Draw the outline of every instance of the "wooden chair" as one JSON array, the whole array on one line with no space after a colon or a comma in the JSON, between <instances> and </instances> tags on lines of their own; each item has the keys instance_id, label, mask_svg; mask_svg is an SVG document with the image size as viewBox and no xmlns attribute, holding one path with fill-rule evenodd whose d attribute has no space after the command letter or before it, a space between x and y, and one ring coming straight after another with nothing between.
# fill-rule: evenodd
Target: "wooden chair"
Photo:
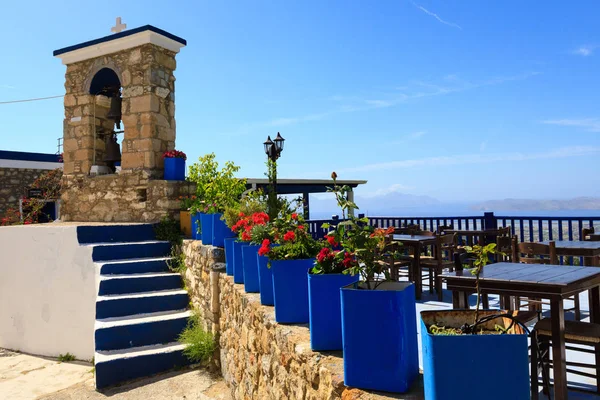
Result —
<instances>
[{"instance_id":1,"label":"wooden chair","mask_svg":"<svg viewBox=\"0 0 600 400\"><path fill-rule=\"evenodd\" d=\"M397 282L402 277L408 277L408 268L412 263L412 259L397 255L402 252L403 248L399 243L393 240L393 235L386 236L386 247L384 252L381 256L381 260L378 262L380 266L380 273L382 273L384 269L388 269L390 273L390 277Z\"/></svg>"},{"instance_id":2,"label":"wooden chair","mask_svg":"<svg viewBox=\"0 0 600 400\"><path fill-rule=\"evenodd\" d=\"M436 229L436 233L439 235L444 234L446 230L453 230L454 228L452 224L448 225L439 225Z\"/></svg>"},{"instance_id":3,"label":"wooden chair","mask_svg":"<svg viewBox=\"0 0 600 400\"><path fill-rule=\"evenodd\" d=\"M550 241L548 245L532 242L516 243L516 235L513 238L513 262L518 262L528 264L559 264L559 262L554 241ZM519 309L525 305L531 310L536 310L541 314L543 304L549 304L538 299L532 298L523 298L515 296L515 309ZM579 321L581 317L579 296L575 295L567 299L574 302L574 306L568 309L566 307L564 311L574 311L576 320Z\"/></svg>"},{"instance_id":4,"label":"wooden chair","mask_svg":"<svg viewBox=\"0 0 600 400\"><path fill-rule=\"evenodd\" d=\"M421 258L420 262L421 270L428 270L428 276L430 292L433 293L434 286L438 296L438 300L443 301L442 282L441 275L444 269L453 269L454 265L453 256L456 250L456 242L457 238L456 234L445 234L443 235L435 235L436 240L433 251L433 257L429 258Z\"/></svg>"},{"instance_id":5,"label":"wooden chair","mask_svg":"<svg viewBox=\"0 0 600 400\"><path fill-rule=\"evenodd\" d=\"M396 228L395 227L394 234L405 234L416 235L421 229L419 225L415 224L409 224L411 225L406 225L402 227Z\"/></svg>"},{"instance_id":6,"label":"wooden chair","mask_svg":"<svg viewBox=\"0 0 600 400\"><path fill-rule=\"evenodd\" d=\"M567 372L589 378L596 378L596 390L590 392L600 396L600 324L575 321L565 321L565 337L566 349L574 352L590 353L595 355L595 364L590 364L566 360ZM552 335L550 318L544 318L535 324L531 345L531 399L538 399L539 385L539 375L541 371L545 386L549 383L547 379L549 375L549 369L552 363L550 358ZM595 374L581 371L577 369L569 368L569 366L591 369ZM538 358L538 353L534 350L539 347L541 355L541 359ZM584 388L577 387L576 390L589 392ZM577 346L569 346L574 343Z\"/></svg>"}]
</instances>

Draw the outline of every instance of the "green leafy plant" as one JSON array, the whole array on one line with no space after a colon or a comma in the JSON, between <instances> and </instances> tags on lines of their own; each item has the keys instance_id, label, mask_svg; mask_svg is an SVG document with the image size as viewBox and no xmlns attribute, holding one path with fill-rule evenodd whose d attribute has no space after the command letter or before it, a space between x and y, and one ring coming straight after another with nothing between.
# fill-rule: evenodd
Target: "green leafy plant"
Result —
<instances>
[{"instance_id":1,"label":"green leafy plant","mask_svg":"<svg viewBox=\"0 0 600 400\"><path fill-rule=\"evenodd\" d=\"M181 250L181 246L173 246L171 250L170 258L167 262L167 265L170 271L176 272L181 274L185 272L187 268L185 263L186 259L185 254Z\"/></svg>"},{"instance_id":2,"label":"green leafy plant","mask_svg":"<svg viewBox=\"0 0 600 400\"><path fill-rule=\"evenodd\" d=\"M194 205L196 203L197 197L196 195L191 195L187 196L181 196L179 197L180 205L180 210L183 211L187 211L191 209Z\"/></svg>"},{"instance_id":3,"label":"green leafy plant","mask_svg":"<svg viewBox=\"0 0 600 400\"><path fill-rule=\"evenodd\" d=\"M243 196L239 202L232 204L226 208L221 219L225 221L226 225L231 228L244 216L250 215L261 212L266 212L267 208L267 204L265 194L260 190L255 190L247 193Z\"/></svg>"},{"instance_id":4,"label":"green leafy plant","mask_svg":"<svg viewBox=\"0 0 600 400\"><path fill-rule=\"evenodd\" d=\"M198 314L194 314L190 319L187 326L179 336L178 341L187 345L183 351L184 355L191 361L197 363L204 363L208 362L213 354L216 347L214 336L203 328Z\"/></svg>"},{"instance_id":5,"label":"green leafy plant","mask_svg":"<svg viewBox=\"0 0 600 400\"><path fill-rule=\"evenodd\" d=\"M479 320L479 314L481 297L480 284L480 275L486 265L490 263L490 255L494 254L503 255L503 253L497 250L495 243L491 243L484 246L480 245L468 246L464 247L466 251L474 256L473 267L470 272L476 276L476 287L477 297L475 319L475 324Z\"/></svg>"},{"instance_id":6,"label":"green leafy plant","mask_svg":"<svg viewBox=\"0 0 600 400\"><path fill-rule=\"evenodd\" d=\"M330 246L335 245L342 249L332 257L331 250L322 249L312 273L337 273L341 270L343 274L360 275L367 289L376 289L382 282L391 280L389 270L380 265L385 256L396 256L389 248L390 239L393 229L377 229L368 224L368 218L355 218L352 211L358 209L357 205L348 199L348 192L352 189L346 185L337 185L337 175L334 171L331 176L335 185L327 191L335 195L338 205L342 211L343 221L333 225L323 223L322 227L329 230L325 238ZM377 278L383 274L383 279Z\"/></svg>"},{"instance_id":7,"label":"green leafy plant","mask_svg":"<svg viewBox=\"0 0 600 400\"><path fill-rule=\"evenodd\" d=\"M246 179L235 178L235 173L239 172L240 167L229 161L225 163L224 167L220 169L214 153L211 153L199 158L198 162L190 166L188 179L196 184L196 188L197 201L193 208L197 211L208 213L224 212L228 207L235 206L246 189Z\"/></svg>"},{"instance_id":8,"label":"green leafy plant","mask_svg":"<svg viewBox=\"0 0 600 400\"><path fill-rule=\"evenodd\" d=\"M58 357L58 361L61 362L70 362L75 360L76 359L75 356L68 352L65 354L60 354Z\"/></svg>"},{"instance_id":9,"label":"green leafy plant","mask_svg":"<svg viewBox=\"0 0 600 400\"><path fill-rule=\"evenodd\" d=\"M174 245L179 245L182 243L182 239L179 222L171 218L163 217L159 223L154 226L154 230L155 234L157 240L168 241Z\"/></svg>"}]
</instances>

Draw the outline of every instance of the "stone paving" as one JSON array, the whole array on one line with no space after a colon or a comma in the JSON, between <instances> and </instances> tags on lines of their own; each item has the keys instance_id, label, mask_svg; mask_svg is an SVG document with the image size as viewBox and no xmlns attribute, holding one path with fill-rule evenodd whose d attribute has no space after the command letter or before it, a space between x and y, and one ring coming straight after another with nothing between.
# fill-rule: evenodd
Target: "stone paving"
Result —
<instances>
[{"instance_id":1,"label":"stone paving","mask_svg":"<svg viewBox=\"0 0 600 400\"><path fill-rule=\"evenodd\" d=\"M108 398L118 400L146 400L150 399L165 400L177 399L218 400L231 400L230 390L219 376L215 376L204 370L187 368L182 370L169 372L108 389L102 392L97 392L94 387L94 380L92 364L85 362L60 362L53 358L34 356L0 349L0 400L98 400Z\"/></svg>"}]
</instances>

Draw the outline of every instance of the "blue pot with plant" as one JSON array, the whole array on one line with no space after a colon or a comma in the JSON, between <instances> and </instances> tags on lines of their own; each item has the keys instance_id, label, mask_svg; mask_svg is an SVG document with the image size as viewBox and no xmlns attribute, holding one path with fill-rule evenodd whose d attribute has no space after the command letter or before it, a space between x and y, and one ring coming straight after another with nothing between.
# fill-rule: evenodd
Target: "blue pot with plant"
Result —
<instances>
[{"instance_id":1,"label":"blue pot with plant","mask_svg":"<svg viewBox=\"0 0 600 400\"><path fill-rule=\"evenodd\" d=\"M213 235L213 225L214 215L211 213L204 213L200 215L201 233L201 240L204 245L212 245Z\"/></svg>"},{"instance_id":2,"label":"blue pot with plant","mask_svg":"<svg viewBox=\"0 0 600 400\"><path fill-rule=\"evenodd\" d=\"M164 163L164 179L174 181L181 181L185 180L185 168L186 156L183 152L175 150L165 152L163 155Z\"/></svg>"},{"instance_id":3,"label":"blue pot with plant","mask_svg":"<svg viewBox=\"0 0 600 400\"><path fill-rule=\"evenodd\" d=\"M196 240L200 240L202 239L201 234L201 217L202 213L192 211L191 217L192 235L192 239Z\"/></svg>"},{"instance_id":4,"label":"blue pot with plant","mask_svg":"<svg viewBox=\"0 0 600 400\"><path fill-rule=\"evenodd\" d=\"M243 270L244 276L244 285L246 293L256 293L260 291L259 279L258 264L258 259L257 257L260 246L258 245L249 244L242 247Z\"/></svg>"},{"instance_id":5,"label":"blue pot with plant","mask_svg":"<svg viewBox=\"0 0 600 400\"><path fill-rule=\"evenodd\" d=\"M234 244L237 239L235 236L231 238L226 238L224 241L224 245L226 265L226 274L229 276L233 276L234 272Z\"/></svg>"},{"instance_id":6,"label":"blue pot with plant","mask_svg":"<svg viewBox=\"0 0 600 400\"><path fill-rule=\"evenodd\" d=\"M273 293L275 309L275 320L279 323L309 323L308 294L308 272L314 263L314 259L296 259L294 260L272 260L271 264L273 279Z\"/></svg>"},{"instance_id":7,"label":"blue pot with plant","mask_svg":"<svg viewBox=\"0 0 600 400\"><path fill-rule=\"evenodd\" d=\"M233 244L233 273L234 283L239 284L243 284L244 282L243 259L242 250L243 246L249 244L239 240L235 240Z\"/></svg>"},{"instance_id":8,"label":"blue pot with plant","mask_svg":"<svg viewBox=\"0 0 600 400\"><path fill-rule=\"evenodd\" d=\"M222 220L223 214L221 213L214 213L212 222L213 226L213 232L212 245L218 247L224 247L224 242L226 238L231 238L236 236L235 232L234 232L228 227L223 219Z\"/></svg>"},{"instance_id":9,"label":"blue pot with plant","mask_svg":"<svg viewBox=\"0 0 600 400\"><path fill-rule=\"evenodd\" d=\"M262 305L274 306L273 290L273 286L272 269L268 267L269 259L267 256L261 255L257 252L257 260L259 276L259 282L260 300Z\"/></svg>"}]
</instances>

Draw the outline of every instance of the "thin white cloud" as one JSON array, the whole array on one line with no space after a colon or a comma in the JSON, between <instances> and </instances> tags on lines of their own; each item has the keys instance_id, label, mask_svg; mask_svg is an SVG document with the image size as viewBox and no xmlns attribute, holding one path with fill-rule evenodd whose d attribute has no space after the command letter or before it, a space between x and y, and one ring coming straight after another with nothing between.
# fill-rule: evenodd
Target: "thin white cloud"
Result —
<instances>
[{"instance_id":1,"label":"thin white cloud","mask_svg":"<svg viewBox=\"0 0 600 400\"><path fill-rule=\"evenodd\" d=\"M572 54L578 55L586 57L592 55L595 50L598 46L596 45L582 45L572 51Z\"/></svg>"},{"instance_id":2,"label":"thin white cloud","mask_svg":"<svg viewBox=\"0 0 600 400\"><path fill-rule=\"evenodd\" d=\"M361 172L404 169L416 167L434 167L458 165L473 164L482 164L500 162L514 162L541 159L553 159L573 157L578 157L600 153L600 147L594 146L570 146L539 153L511 153L489 154L482 155L474 154L433 157L393 161L380 163L375 163L342 169L336 172Z\"/></svg>"},{"instance_id":3,"label":"thin white cloud","mask_svg":"<svg viewBox=\"0 0 600 400\"><path fill-rule=\"evenodd\" d=\"M407 136L411 137L409 138L417 139L423 136L427 132L423 131L416 131L418 132L414 132Z\"/></svg>"},{"instance_id":4,"label":"thin white cloud","mask_svg":"<svg viewBox=\"0 0 600 400\"><path fill-rule=\"evenodd\" d=\"M16 87L10 85L4 84L0 84L0 89L16 89Z\"/></svg>"},{"instance_id":5,"label":"thin white cloud","mask_svg":"<svg viewBox=\"0 0 600 400\"><path fill-rule=\"evenodd\" d=\"M269 127L283 127L305 122L321 120L333 115L393 107L413 100L450 94L490 86L494 86L508 82L525 80L542 73L535 71L531 71L511 76L494 77L480 82L470 82L462 80L443 86L433 83L421 81L412 81L408 87L395 87L387 94L375 98L369 97L336 95L329 97L329 100L339 104L333 108L324 112L309 114L301 116L281 117L262 122L242 125L237 131L225 134L236 136L247 134L254 130ZM418 89L423 88L427 90Z\"/></svg>"},{"instance_id":6,"label":"thin white cloud","mask_svg":"<svg viewBox=\"0 0 600 400\"><path fill-rule=\"evenodd\" d=\"M563 126L582 128L582 129L593 132L600 132L600 118L587 118L583 119L568 119L546 120L541 122L544 124Z\"/></svg>"},{"instance_id":7,"label":"thin white cloud","mask_svg":"<svg viewBox=\"0 0 600 400\"><path fill-rule=\"evenodd\" d=\"M441 23L451 27L458 28L456 29L462 30L463 28L457 24L452 22L446 21L444 20L435 13L432 12L419 5L414 2L410 2L417 8L428 15L433 17Z\"/></svg>"}]
</instances>

